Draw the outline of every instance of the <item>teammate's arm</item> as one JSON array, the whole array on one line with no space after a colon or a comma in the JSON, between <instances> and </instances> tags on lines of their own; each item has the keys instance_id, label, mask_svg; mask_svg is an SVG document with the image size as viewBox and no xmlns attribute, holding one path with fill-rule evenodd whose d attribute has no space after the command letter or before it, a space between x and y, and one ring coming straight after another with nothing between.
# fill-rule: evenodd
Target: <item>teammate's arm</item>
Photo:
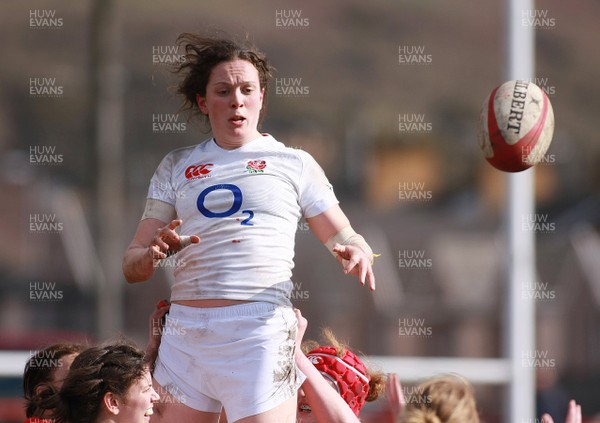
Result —
<instances>
[{"instance_id":1,"label":"teammate's arm","mask_svg":"<svg viewBox=\"0 0 600 423\"><path fill-rule=\"evenodd\" d=\"M155 362L157 357L165 322L165 315L169 312L171 304L166 300L161 300L156 306L153 312L150 316L149 329L149 340L146 349L146 361L153 373Z\"/></svg>"},{"instance_id":2,"label":"teammate's arm","mask_svg":"<svg viewBox=\"0 0 600 423\"><path fill-rule=\"evenodd\" d=\"M348 219L339 206L335 205L319 215L306 219L312 231L319 240L326 245L342 264L346 274L358 275L360 282L364 285L367 281L371 290L375 290L375 277L372 269L373 257L373 252L362 236L355 233L352 228Z\"/></svg>"},{"instance_id":3,"label":"teammate's arm","mask_svg":"<svg viewBox=\"0 0 600 423\"><path fill-rule=\"evenodd\" d=\"M333 389L317 369L304 354L301 349L301 345L302 339L307 327L307 321L301 314L300 310L294 309L298 322L298 328L296 340L295 359L296 364L300 371L306 375L306 379L299 394L305 397L317 422L338 423L360 423L359 420L340 394Z\"/></svg>"}]
</instances>

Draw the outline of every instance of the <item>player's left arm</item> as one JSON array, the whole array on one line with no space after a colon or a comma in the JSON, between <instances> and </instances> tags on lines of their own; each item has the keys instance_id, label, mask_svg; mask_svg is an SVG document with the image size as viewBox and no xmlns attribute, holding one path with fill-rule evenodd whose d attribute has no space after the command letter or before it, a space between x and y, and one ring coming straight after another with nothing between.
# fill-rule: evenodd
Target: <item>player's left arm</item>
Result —
<instances>
[{"instance_id":1,"label":"player's left arm","mask_svg":"<svg viewBox=\"0 0 600 423\"><path fill-rule=\"evenodd\" d=\"M363 237L355 232L352 228L348 219L339 206L337 204L320 214L306 219L310 228L315 235L336 257L342 264L344 269L344 273L349 274L357 275L362 285L368 282L370 289L375 291L375 278L372 267L373 263L373 252Z\"/></svg>"}]
</instances>

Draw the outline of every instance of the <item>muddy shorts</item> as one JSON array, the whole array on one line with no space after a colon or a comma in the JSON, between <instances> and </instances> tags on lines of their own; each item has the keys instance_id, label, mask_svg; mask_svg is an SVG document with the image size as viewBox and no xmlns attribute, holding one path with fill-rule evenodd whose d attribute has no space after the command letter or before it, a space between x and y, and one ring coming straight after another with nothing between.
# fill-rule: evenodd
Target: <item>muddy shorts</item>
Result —
<instances>
[{"instance_id":1,"label":"muddy shorts","mask_svg":"<svg viewBox=\"0 0 600 423\"><path fill-rule=\"evenodd\" d=\"M217 413L224 407L229 421L233 422L242 418L262 413L272 409L294 396L305 377L296 367L294 359L295 340L297 329L297 320L292 308L264 302L252 302L227 307L199 308L172 304L164 328L153 378L176 400L196 410Z\"/></svg>"}]
</instances>

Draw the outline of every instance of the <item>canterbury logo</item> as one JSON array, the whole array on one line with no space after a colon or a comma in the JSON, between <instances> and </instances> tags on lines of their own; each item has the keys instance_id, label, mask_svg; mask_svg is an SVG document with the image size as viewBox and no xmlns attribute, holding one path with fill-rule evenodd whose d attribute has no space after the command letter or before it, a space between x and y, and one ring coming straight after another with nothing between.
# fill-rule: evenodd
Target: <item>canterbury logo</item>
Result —
<instances>
[{"instance_id":1,"label":"canterbury logo","mask_svg":"<svg viewBox=\"0 0 600 423\"><path fill-rule=\"evenodd\" d=\"M188 167L185 171L185 176L187 180L201 178L210 173L212 169L208 168L213 166L212 162L207 164L202 164L192 165Z\"/></svg>"}]
</instances>

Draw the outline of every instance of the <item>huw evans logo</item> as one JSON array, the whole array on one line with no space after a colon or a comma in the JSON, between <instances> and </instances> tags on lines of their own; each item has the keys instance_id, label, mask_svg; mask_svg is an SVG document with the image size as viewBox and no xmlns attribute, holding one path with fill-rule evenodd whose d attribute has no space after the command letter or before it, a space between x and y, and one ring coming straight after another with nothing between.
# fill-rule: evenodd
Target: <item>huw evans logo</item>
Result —
<instances>
[{"instance_id":1,"label":"huw evans logo","mask_svg":"<svg viewBox=\"0 0 600 423\"><path fill-rule=\"evenodd\" d=\"M433 334L433 330L431 326L425 326L425 318L399 318L399 336L422 337L431 337Z\"/></svg>"},{"instance_id":2,"label":"huw evans logo","mask_svg":"<svg viewBox=\"0 0 600 423\"><path fill-rule=\"evenodd\" d=\"M408 64L411 65L428 65L432 64L432 55L425 52L425 46L400 45L398 49L399 59L399 63L402 65Z\"/></svg>"},{"instance_id":3,"label":"huw evans logo","mask_svg":"<svg viewBox=\"0 0 600 423\"><path fill-rule=\"evenodd\" d=\"M151 185L153 196L153 198L161 198L164 200L170 200L175 201L179 199L185 199L187 194L185 190L179 189L171 182L167 182L153 181Z\"/></svg>"},{"instance_id":4,"label":"huw evans logo","mask_svg":"<svg viewBox=\"0 0 600 423\"><path fill-rule=\"evenodd\" d=\"M186 328L180 325L180 322L176 319L171 318L167 320L167 324L163 325L161 321L153 319L151 323L152 329L152 336L161 336L165 335L176 336L185 336L187 332Z\"/></svg>"},{"instance_id":5,"label":"huw evans logo","mask_svg":"<svg viewBox=\"0 0 600 423\"><path fill-rule=\"evenodd\" d=\"M37 165L58 165L63 163L63 154L56 153L56 146L29 146L29 160L30 164Z\"/></svg>"},{"instance_id":6,"label":"huw evans logo","mask_svg":"<svg viewBox=\"0 0 600 423\"><path fill-rule=\"evenodd\" d=\"M432 259L427 257L424 250L399 250L399 267L406 269L431 269L433 264Z\"/></svg>"},{"instance_id":7,"label":"huw evans logo","mask_svg":"<svg viewBox=\"0 0 600 423\"><path fill-rule=\"evenodd\" d=\"M555 222L551 222L548 218L548 214L529 214L522 217L522 231L533 231L539 233L550 233L555 232L556 228Z\"/></svg>"},{"instance_id":8,"label":"huw evans logo","mask_svg":"<svg viewBox=\"0 0 600 423\"><path fill-rule=\"evenodd\" d=\"M303 219L302 219L298 221L297 226L297 232L305 233L310 231L310 227L307 221Z\"/></svg>"},{"instance_id":9,"label":"huw evans logo","mask_svg":"<svg viewBox=\"0 0 600 423\"><path fill-rule=\"evenodd\" d=\"M305 85L302 78L294 77L295 78L289 77L285 78L275 78L275 91L276 95L284 97L305 97L310 94L310 90L309 86Z\"/></svg>"},{"instance_id":10,"label":"huw evans logo","mask_svg":"<svg viewBox=\"0 0 600 423\"><path fill-rule=\"evenodd\" d=\"M407 201L430 201L433 196L432 191L425 189L425 182L406 182L402 181L404 182L399 182L399 200Z\"/></svg>"},{"instance_id":11,"label":"huw evans logo","mask_svg":"<svg viewBox=\"0 0 600 423\"><path fill-rule=\"evenodd\" d=\"M58 301L63 300L63 291L57 289L55 282L31 282L29 285L29 297L30 301L35 302Z\"/></svg>"},{"instance_id":12,"label":"huw evans logo","mask_svg":"<svg viewBox=\"0 0 600 423\"><path fill-rule=\"evenodd\" d=\"M30 214L29 219L29 229L31 233L58 233L62 231L64 226L62 222L58 221L56 214L34 213L36 214Z\"/></svg>"},{"instance_id":13,"label":"huw evans logo","mask_svg":"<svg viewBox=\"0 0 600 423\"><path fill-rule=\"evenodd\" d=\"M57 358L57 351L52 351L41 350L37 351L30 351L29 368L44 368L55 369L59 368L63 366L63 362L62 358Z\"/></svg>"},{"instance_id":14,"label":"huw evans logo","mask_svg":"<svg viewBox=\"0 0 600 423\"><path fill-rule=\"evenodd\" d=\"M158 384L155 390L160 398L157 402L164 404L186 404L188 400L184 393L176 386L171 383L167 383L164 387Z\"/></svg>"},{"instance_id":15,"label":"huw evans logo","mask_svg":"<svg viewBox=\"0 0 600 423\"><path fill-rule=\"evenodd\" d=\"M398 128L400 133L428 133L432 132L432 123L427 121L425 114L406 113L398 115Z\"/></svg>"},{"instance_id":16,"label":"huw evans logo","mask_svg":"<svg viewBox=\"0 0 600 423\"><path fill-rule=\"evenodd\" d=\"M542 158L536 161L536 165L553 164L557 163L556 162L556 155L552 154L545 154L545 155L541 157ZM526 163L528 159L531 155L533 151L533 147L529 146L526 146L521 148L522 156L522 161Z\"/></svg>"},{"instance_id":17,"label":"huw evans logo","mask_svg":"<svg viewBox=\"0 0 600 423\"><path fill-rule=\"evenodd\" d=\"M29 12L29 27L33 29L61 29L64 23L62 17L56 17L56 10L47 10L31 9Z\"/></svg>"},{"instance_id":18,"label":"huw evans logo","mask_svg":"<svg viewBox=\"0 0 600 423\"><path fill-rule=\"evenodd\" d=\"M548 351L544 350L541 351L536 350L532 351L523 351L521 358L522 363L522 367L529 368L534 368L547 369L556 367L556 360L549 357Z\"/></svg>"},{"instance_id":19,"label":"huw evans logo","mask_svg":"<svg viewBox=\"0 0 600 423\"><path fill-rule=\"evenodd\" d=\"M185 259L181 258L172 257L168 257L161 260L155 259L153 261L153 267L156 268L172 269L181 268L185 267L187 264Z\"/></svg>"},{"instance_id":20,"label":"huw evans logo","mask_svg":"<svg viewBox=\"0 0 600 423\"><path fill-rule=\"evenodd\" d=\"M402 385L402 391L403 395L407 404L415 404L413 405L421 404L426 405L431 404L432 400L431 396L426 394L424 387L415 386L409 387Z\"/></svg>"},{"instance_id":21,"label":"huw evans logo","mask_svg":"<svg viewBox=\"0 0 600 423\"><path fill-rule=\"evenodd\" d=\"M178 45L159 45L152 47L152 63L158 65L175 65L183 63L185 60L185 54L180 54Z\"/></svg>"},{"instance_id":22,"label":"huw evans logo","mask_svg":"<svg viewBox=\"0 0 600 423\"><path fill-rule=\"evenodd\" d=\"M186 132L187 128L186 122L179 122L179 114L152 114L152 129L154 133L181 133Z\"/></svg>"},{"instance_id":23,"label":"huw evans logo","mask_svg":"<svg viewBox=\"0 0 600 423\"><path fill-rule=\"evenodd\" d=\"M304 29L310 27L310 21L308 17L303 17L302 14L303 14L302 10L295 10L291 9L287 10L283 9L275 10L275 25L277 28L298 29Z\"/></svg>"},{"instance_id":24,"label":"huw evans logo","mask_svg":"<svg viewBox=\"0 0 600 423\"><path fill-rule=\"evenodd\" d=\"M546 94L546 95L550 97L555 95L556 93L556 86L552 85L547 77L537 77L535 78L530 78L529 81L534 84L541 88Z\"/></svg>"},{"instance_id":25,"label":"huw evans logo","mask_svg":"<svg viewBox=\"0 0 600 423\"><path fill-rule=\"evenodd\" d=\"M556 25L556 18L549 16L548 10L522 10L521 17L522 22L522 26L527 26L535 28L544 29L554 29Z\"/></svg>"},{"instance_id":26,"label":"huw evans logo","mask_svg":"<svg viewBox=\"0 0 600 423\"><path fill-rule=\"evenodd\" d=\"M310 293L308 289L304 288L302 282L295 282L289 281L283 285L281 290L278 290L276 295L280 299L287 302L288 301L298 302L299 301L308 301L310 298Z\"/></svg>"},{"instance_id":27,"label":"huw evans logo","mask_svg":"<svg viewBox=\"0 0 600 423\"><path fill-rule=\"evenodd\" d=\"M302 289L302 283L300 282L293 282L293 289L291 290L289 300L294 301L302 301L309 300L310 296L310 294L308 290L304 289Z\"/></svg>"},{"instance_id":28,"label":"huw evans logo","mask_svg":"<svg viewBox=\"0 0 600 423\"><path fill-rule=\"evenodd\" d=\"M556 297L556 291L549 289L548 283L538 282L534 282L532 283L526 283L522 288L522 298L528 300L554 300Z\"/></svg>"},{"instance_id":29,"label":"huw evans logo","mask_svg":"<svg viewBox=\"0 0 600 423\"><path fill-rule=\"evenodd\" d=\"M62 97L64 93L64 89L63 86L57 83L57 78L53 77L33 77L29 79L29 91L30 97L39 98L55 98Z\"/></svg>"}]
</instances>

